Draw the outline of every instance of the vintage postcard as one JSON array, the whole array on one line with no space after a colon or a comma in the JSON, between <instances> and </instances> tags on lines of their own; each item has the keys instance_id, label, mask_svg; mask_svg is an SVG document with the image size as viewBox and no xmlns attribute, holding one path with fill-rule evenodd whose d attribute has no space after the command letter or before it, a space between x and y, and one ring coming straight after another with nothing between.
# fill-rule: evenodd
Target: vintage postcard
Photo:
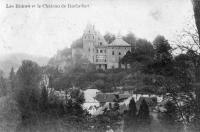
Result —
<instances>
[{"instance_id":1,"label":"vintage postcard","mask_svg":"<svg viewBox=\"0 0 200 132\"><path fill-rule=\"evenodd\" d=\"M0 132L200 132L200 127L200 18L200 0L0 0Z\"/></svg>"}]
</instances>

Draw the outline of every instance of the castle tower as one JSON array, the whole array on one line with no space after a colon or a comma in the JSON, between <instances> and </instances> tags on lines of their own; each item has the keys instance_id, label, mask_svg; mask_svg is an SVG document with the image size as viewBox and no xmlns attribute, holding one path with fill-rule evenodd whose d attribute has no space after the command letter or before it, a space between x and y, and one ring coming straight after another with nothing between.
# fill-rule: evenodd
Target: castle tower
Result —
<instances>
[{"instance_id":1,"label":"castle tower","mask_svg":"<svg viewBox=\"0 0 200 132\"><path fill-rule=\"evenodd\" d=\"M95 59L94 58L95 50L95 46L97 42L97 37L96 39L97 34L95 30L94 25L88 24L85 30L84 29L83 39L82 37L83 41L83 49L85 57L89 59L88 60L92 63L94 63Z\"/></svg>"}]
</instances>

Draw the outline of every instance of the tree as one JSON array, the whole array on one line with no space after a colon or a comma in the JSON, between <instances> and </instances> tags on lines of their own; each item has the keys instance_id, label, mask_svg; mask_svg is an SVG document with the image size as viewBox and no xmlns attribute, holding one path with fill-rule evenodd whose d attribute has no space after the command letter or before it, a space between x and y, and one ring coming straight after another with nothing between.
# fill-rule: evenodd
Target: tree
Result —
<instances>
[{"instance_id":1,"label":"tree","mask_svg":"<svg viewBox=\"0 0 200 132\"><path fill-rule=\"evenodd\" d=\"M131 51L133 52L128 51L124 57L120 60L120 63L125 64L126 68L127 68L128 63L131 67L131 69L134 69L135 64L133 63L139 63L143 66L141 66L141 70L143 70L148 69L145 67L149 64L152 64L154 55L154 51L153 46L151 43L144 39L137 39L135 43L134 50Z\"/></svg>"},{"instance_id":2,"label":"tree","mask_svg":"<svg viewBox=\"0 0 200 132\"><path fill-rule=\"evenodd\" d=\"M136 47L136 38L134 34L130 32L131 33L128 33L125 37L124 35L123 40L130 44L132 47L132 51L135 51Z\"/></svg>"},{"instance_id":3,"label":"tree","mask_svg":"<svg viewBox=\"0 0 200 132\"><path fill-rule=\"evenodd\" d=\"M127 65L130 64L132 64L135 60L136 62L134 54L130 51L129 51L124 55L126 56L122 56L124 57L120 60L120 64L121 63L125 65L125 69L127 70Z\"/></svg>"},{"instance_id":4,"label":"tree","mask_svg":"<svg viewBox=\"0 0 200 132\"><path fill-rule=\"evenodd\" d=\"M194 14L196 25L198 31L199 43L200 45L200 1L198 0L192 0ZM198 119L194 122L197 122L194 124L199 124L200 120L199 121L200 117L200 88L199 90L200 85L198 85L200 84L196 85L196 90L195 90L197 102L197 108L196 119ZM196 80L198 84L200 80L200 74L196 74L196 78L199 78ZM196 130L199 131L200 129L198 126L198 125L195 126L199 129ZM200 73L199 70L200 70L199 68L195 71L199 71L197 72Z\"/></svg>"},{"instance_id":5,"label":"tree","mask_svg":"<svg viewBox=\"0 0 200 132\"><path fill-rule=\"evenodd\" d=\"M40 88L39 87L40 78L41 80L40 68L37 63L28 60L24 60L19 68L17 72L17 81L16 96L16 100L18 103L20 111L21 111L22 119L24 121L33 117L35 117L35 113L36 115L39 107Z\"/></svg>"},{"instance_id":6,"label":"tree","mask_svg":"<svg viewBox=\"0 0 200 132\"><path fill-rule=\"evenodd\" d=\"M0 76L4 76L4 72L0 69Z\"/></svg>"},{"instance_id":7,"label":"tree","mask_svg":"<svg viewBox=\"0 0 200 132\"><path fill-rule=\"evenodd\" d=\"M136 42L136 48L134 49L136 49L134 53L141 54L142 55L146 55L150 57L153 57L154 53L154 51L152 43L148 41L145 39L137 39Z\"/></svg>"},{"instance_id":8,"label":"tree","mask_svg":"<svg viewBox=\"0 0 200 132\"><path fill-rule=\"evenodd\" d=\"M166 40L164 36L159 35L154 39L153 44L155 51L154 60L153 64L150 65L149 69L151 69L152 68L154 73L162 75L166 75L168 76L173 74L173 65L172 60L173 58L171 53L171 49L172 49L170 45L167 40Z\"/></svg>"},{"instance_id":9,"label":"tree","mask_svg":"<svg viewBox=\"0 0 200 132\"><path fill-rule=\"evenodd\" d=\"M119 72L111 72L107 74L106 79L106 86L105 86L107 91L110 92L114 90L116 90L117 86L120 86L121 84L122 79L127 75L126 72L121 72L117 71ZM108 87L112 86L111 87L111 88ZM109 85L111 86L108 86Z\"/></svg>"},{"instance_id":10,"label":"tree","mask_svg":"<svg viewBox=\"0 0 200 132\"><path fill-rule=\"evenodd\" d=\"M176 104L174 104L170 101L168 101L165 105L166 112L165 110L166 117L167 116L168 116L167 120L169 121L169 119L171 124L172 122L172 124L177 120L176 115L176 109L177 109L175 105Z\"/></svg>"},{"instance_id":11,"label":"tree","mask_svg":"<svg viewBox=\"0 0 200 132\"><path fill-rule=\"evenodd\" d=\"M44 86L46 85L42 85L42 87L41 96L39 102L40 100L40 108L42 112L44 112L48 110L48 102L49 104L48 99L48 92L46 87Z\"/></svg>"},{"instance_id":12,"label":"tree","mask_svg":"<svg viewBox=\"0 0 200 132\"><path fill-rule=\"evenodd\" d=\"M174 77L177 82L177 85L178 83L180 90L178 91L183 92L188 92L192 90L192 83L195 79L195 75L194 66L193 67L192 62L190 58L187 54L181 54L177 56L174 59Z\"/></svg>"},{"instance_id":13,"label":"tree","mask_svg":"<svg viewBox=\"0 0 200 132\"><path fill-rule=\"evenodd\" d=\"M14 70L14 68L12 67L10 72L9 77L11 88L12 92L14 90L16 83L16 78Z\"/></svg>"},{"instance_id":14,"label":"tree","mask_svg":"<svg viewBox=\"0 0 200 132\"><path fill-rule=\"evenodd\" d=\"M133 118L132 119L136 118L137 111L136 104L134 98L133 98L130 100L128 113L129 117Z\"/></svg>"},{"instance_id":15,"label":"tree","mask_svg":"<svg viewBox=\"0 0 200 132\"><path fill-rule=\"evenodd\" d=\"M82 116L84 113L84 109L83 111L82 105L85 101L85 99L83 91L82 91L78 88L70 88L72 89L68 89L66 95L67 93L68 98L67 99L67 108L70 108L66 111L69 111L73 113L67 113L70 114L76 115L79 116L77 115Z\"/></svg>"},{"instance_id":16,"label":"tree","mask_svg":"<svg viewBox=\"0 0 200 132\"><path fill-rule=\"evenodd\" d=\"M200 68L199 70L200 62L200 57L198 53L197 53L193 50L188 50L186 53L186 55L188 58L191 64L191 68L195 69L194 70L194 74L195 76L194 81L196 81L200 80L200 75L199 77L200 73Z\"/></svg>"},{"instance_id":17,"label":"tree","mask_svg":"<svg viewBox=\"0 0 200 132\"><path fill-rule=\"evenodd\" d=\"M118 102L115 102L113 108L112 107L113 111L118 111L120 107Z\"/></svg>"},{"instance_id":18,"label":"tree","mask_svg":"<svg viewBox=\"0 0 200 132\"><path fill-rule=\"evenodd\" d=\"M5 96L7 94L8 90L7 80L2 76L0 76L0 96Z\"/></svg>"},{"instance_id":19,"label":"tree","mask_svg":"<svg viewBox=\"0 0 200 132\"><path fill-rule=\"evenodd\" d=\"M81 105L83 104L85 100L83 91L82 91L78 88L72 88L68 90L68 95L69 93L71 100L72 98L72 101L77 103Z\"/></svg>"},{"instance_id":20,"label":"tree","mask_svg":"<svg viewBox=\"0 0 200 132\"><path fill-rule=\"evenodd\" d=\"M139 131L143 132L141 131L144 131L145 132L149 130L150 120L150 114L148 105L146 101L144 100L146 99L143 99L140 105L139 111L137 117L137 122Z\"/></svg>"},{"instance_id":21,"label":"tree","mask_svg":"<svg viewBox=\"0 0 200 132\"><path fill-rule=\"evenodd\" d=\"M110 33L106 33L104 36L104 38L108 44L109 44L114 41L116 37L114 37L116 36Z\"/></svg>"},{"instance_id":22,"label":"tree","mask_svg":"<svg viewBox=\"0 0 200 132\"><path fill-rule=\"evenodd\" d=\"M153 43L155 50L155 59L160 62L165 64L170 63L168 62L172 60L172 56L170 52L171 48L172 49L170 45L167 40L166 40L164 36L159 35L154 39Z\"/></svg>"},{"instance_id":23,"label":"tree","mask_svg":"<svg viewBox=\"0 0 200 132\"><path fill-rule=\"evenodd\" d=\"M182 131L178 118L177 112L177 108L175 104L173 102L169 101L167 101L167 102L164 106L164 107L166 110L165 112L161 113L160 112L159 118L161 122L161 123L166 130L174 132Z\"/></svg>"},{"instance_id":24,"label":"tree","mask_svg":"<svg viewBox=\"0 0 200 132\"><path fill-rule=\"evenodd\" d=\"M145 122L148 121L149 121L150 117L149 108L147 103L145 99L143 99L140 105L139 111L138 114L138 119Z\"/></svg>"},{"instance_id":25,"label":"tree","mask_svg":"<svg viewBox=\"0 0 200 132\"><path fill-rule=\"evenodd\" d=\"M175 41L175 45L177 45L177 47L173 48L179 50L183 53L189 51L187 50L192 50L197 53L198 53L200 49L200 45L199 40L198 31L195 24L194 16L193 16L189 18L188 17L188 22L186 23L184 27L180 33L179 32L176 38L178 39Z\"/></svg>"},{"instance_id":26,"label":"tree","mask_svg":"<svg viewBox=\"0 0 200 132\"><path fill-rule=\"evenodd\" d=\"M127 112L126 113L124 121L125 125L124 130L126 132L132 132L134 130L136 131L137 124L136 119L137 121L137 117L136 113L137 115L137 111L136 104L134 99L133 97L130 101L129 106L129 108Z\"/></svg>"},{"instance_id":27,"label":"tree","mask_svg":"<svg viewBox=\"0 0 200 132\"><path fill-rule=\"evenodd\" d=\"M71 48L83 48L83 43L82 38L80 38L74 41L73 42L71 46Z\"/></svg>"},{"instance_id":28,"label":"tree","mask_svg":"<svg viewBox=\"0 0 200 132\"><path fill-rule=\"evenodd\" d=\"M192 0L193 7L195 20L198 31L199 37L200 35L200 1L198 0ZM200 44L200 40L199 38L199 42Z\"/></svg>"}]
</instances>

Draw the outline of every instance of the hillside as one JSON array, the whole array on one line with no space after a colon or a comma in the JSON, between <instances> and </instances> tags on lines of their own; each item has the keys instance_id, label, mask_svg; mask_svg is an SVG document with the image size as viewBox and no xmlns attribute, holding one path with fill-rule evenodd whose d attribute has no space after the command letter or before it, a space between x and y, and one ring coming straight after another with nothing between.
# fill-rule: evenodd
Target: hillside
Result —
<instances>
[{"instance_id":1,"label":"hillside","mask_svg":"<svg viewBox=\"0 0 200 132\"><path fill-rule=\"evenodd\" d=\"M58 51L56 55L55 55L51 58L49 59L48 64L49 65L54 67L58 67L62 69L67 66L71 64L71 55L72 53L71 48L65 48L62 50Z\"/></svg>"},{"instance_id":2,"label":"hillside","mask_svg":"<svg viewBox=\"0 0 200 132\"><path fill-rule=\"evenodd\" d=\"M8 76L9 73L11 68L13 67L16 71L17 70L23 60L31 60L36 62L41 66L46 65L48 63L49 59L48 57L44 57L36 56L31 55L22 53L16 53L14 54L10 54L5 56L1 56L0 59L0 70L2 70L3 71L5 76Z\"/></svg>"}]
</instances>

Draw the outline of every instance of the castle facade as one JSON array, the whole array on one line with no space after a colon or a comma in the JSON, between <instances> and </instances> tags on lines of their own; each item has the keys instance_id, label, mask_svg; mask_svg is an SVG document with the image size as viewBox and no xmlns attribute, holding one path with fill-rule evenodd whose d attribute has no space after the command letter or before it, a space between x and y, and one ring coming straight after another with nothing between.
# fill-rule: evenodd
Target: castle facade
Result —
<instances>
[{"instance_id":1,"label":"castle facade","mask_svg":"<svg viewBox=\"0 0 200 132\"><path fill-rule=\"evenodd\" d=\"M89 60L89 62L96 65L96 69L106 69L121 68L125 68L125 65L124 65L120 63L120 59L129 51L131 51L131 45L126 42L119 36L112 42L109 44L105 41L104 37L97 31L95 30L94 25L87 25L86 29L84 31L82 38L83 48L76 49L72 49L72 55L78 52L82 52L82 55Z\"/></svg>"}]
</instances>

